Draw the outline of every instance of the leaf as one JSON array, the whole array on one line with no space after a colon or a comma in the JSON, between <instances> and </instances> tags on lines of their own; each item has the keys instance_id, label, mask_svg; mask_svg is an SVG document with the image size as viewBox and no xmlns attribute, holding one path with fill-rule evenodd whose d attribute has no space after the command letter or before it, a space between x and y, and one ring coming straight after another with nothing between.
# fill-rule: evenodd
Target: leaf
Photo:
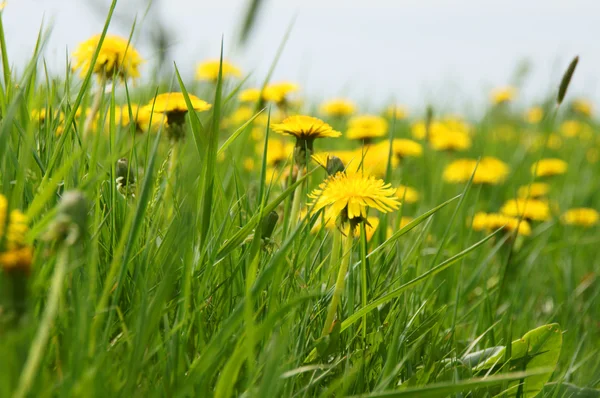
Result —
<instances>
[{"instance_id":1,"label":"leaf","mask_svg":"<svg viewBox=\"0 0 600 398\"><path fill-rule=\"evenodd\" d=\"M543 372L526 380L523 385L522 390L524 397L534 397L543 389L545 384L551 376L557 364L560 355L562 343L562 333L558 324L554 323L539 327L528 332L521 338L512 342L511 346L510 371L517 371L533 370L543 368L550 369L549 371ZM503 363L506 347L503 347L482 363L475 367L475 370L486 370ZM508 392L510 396L516 396L520 387L517 389L512 389Z\"/></svg>"},{"instance_id":2,"label":"leaf","mask_svg":"<svg viewBox=\"0 0 600 398\"><path fill-rule=\"evenodd\" d=\"M543 396L554 397L577 398L600 398L600 389L584 388L568 383L563 383L555 382L553 383L549 383L544 386L542 390Z\"/></svg>"}]
</instances>

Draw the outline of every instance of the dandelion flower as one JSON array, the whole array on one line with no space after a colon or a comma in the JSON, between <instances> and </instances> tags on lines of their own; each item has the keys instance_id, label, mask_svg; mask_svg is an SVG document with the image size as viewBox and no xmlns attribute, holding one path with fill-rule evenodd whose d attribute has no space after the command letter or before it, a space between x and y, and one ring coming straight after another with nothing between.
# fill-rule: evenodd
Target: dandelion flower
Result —
<instances>
[{"instance_id":1,"label":"dandelion flower","mask_svg":"<svg viewBox=\"0 0 600 398\"><path fill-rule=\"evenodd\" d=\"M328 124L317 118L303 115L297 115L286 118L280 123L271 124L271 128L276 132L282 134L296 137L295 156L296 163L299 165L305 165L306 155L306 151L308 151L308 156L312 155L314 139L318 138L337 137L341 136L340 132L336 131Z\"/></svg>"},{"instance_id":2,"label":"dandelion flower","mask_svg":"<svg viewBox=\"0 0 600 398\"><path fill-rule=\"evenodd\" d=\"M527 199L520 198L508 200L502 207L500 212L504 214L513 217L522 217L529 220L540 221L547 221L550 217L550 208L547 201L536 199Z\"/></svg>"},{"instance_id":3,"label":"dandelion flower","mask_svg":"<svg viewBox=\"0 0 600 398\"><path fill-rule=\"evenodd\" d=\"M529 185L524 185L518 188L518 196L521 198L540 198L544 197L549 193L550 189L550 185L546 183L540 182L536 182Z\"/></svg>"},{"instance_id":4,"label":"dandelion flower","mask_svg":"<svg viewBox=\"0 0 600 398\"><path fill-rule=\"evenodd\" d=\"M422 145L415 141L408 139L394 139L392 142L392 152L397 158L402 159L406 157L421 157L423 152ZM383 150L389 152L389 144L388 140L376 145Z\"/></svg>"},{"instance_id":5,"label":"dandelion flower","mask_svg":"<svg viewBox=\"0 0 600 398\"><path fill-rule=\"evenodd\" d=\"M517 90L513 87L508 86L506 87L501 87L493 89L491 93L491 99L492 103L496 105L511 102L516 98L517 94Z\"/></svg>"},{"instance_id":6,"label":"dandelion flower","mask_svg":"<svg viewBox=\"0 0 600 398\"><path fill-rule=\"evenodd\" d=\"M289 101L289 94L299 91L299 87L297 84L290 82L280 82L267 85L263 91L262 96L265 101L269 101L274 103L281 107L286 105Z\"/></svg>"},{"instance_id":7,"label":"dandelion flower","mask_svg":"<svg viewBox=\"0 0 600 398\"><path fill-rule=\"evenodd\" d=\"M600 219L600 215L598 211L592 208L574 208L567 211L562 215L561 220L564 224L571 225L580 226L588 228L598 224Z\"/></svg>"},{"instance_id":8,"label":"dandelion flower","mask_svg":"<svg viewBox=\"0 0 600 398\"><path fill-rule=\"evenodd\" d=\"M374 138L382 137L386 136L388 129L388 122L383 117L375 115L359 115L361 116L356 116L350 119L348 125L348 130L345 136L349 139L356 140L370 140Z\"/></svg>"},{"instance_id":9,"label":"dandelion flower","mask_svg":"<svg viewBox=\"0 0 600 398\"><path fill-rule=\"evenodd\" d=\"M443 178L446 182L455 183L463 183L469 181L474 171L473 184L486 184L495 185L504 181L508 175L510 170L507 164L496 158L492 157L483 157L477 166L477 160L473 159L459 159L452 162L446 166L443 174Z\"/></svg>"},{"instance_id":10,"label":"dandelion flower","mask_svg":"<svg viewBox=\"0 0 600 398\"><path fill-rule=\"evenodd\" d=\"M246 103L249 102L253 103L254 102L258 102L261 98L261 90L257 88L249 88L241 91L238 95L238 99L242 102Z\"/></svg>"},{"instance_id":11,"label":"dandelion flower","mask_svg":"<svg viewBox=\"0 0 600 398\"><path fill-rule=\"evenodd\" d=\"M398 199L395 195L395 189L380 179L360 173L351 173L339 172L321 183L318 188L308 195L313 201L313 212L324 208L332 213L330 215L343 224L347 221L356 223L363 221L367 218L367 208L373 208L381 212L389 212L398 209L400 204Z\"/></svg>"},{"instance_id":12,"label":"dandelion flower","mask_svg":"<svg viewBox=\"0 0 600 398\"><path fill-rule=\"evenodd\" d=\"M528 109L525 115L525 119L528 123L535 124L539 123L543 118L544 114L544 111L542 107L538 106L535 106L529 109Z\"/></svg>"},{"instance_id":13,"label":"dandelion flower","mask_svg":"<svg viewBox=\"0 0 600 398\"><path fill-rule=\"evenodd\" d=\"M18 210L12 210L9 214L8 209L8 202L5 196L0 194L0 268L8 271L18 269L29 271L32 259L32 249L26 244L25 237L29 230L27 217L23 213Z\"/></svg>"},{"instance_id":14,"label":"dandelion flower","mask_svg":"<svg viewBox=\"0 0 600 398\"><path fill-rule=\"evenodd\" d=\"M571 104L571 109L576 113L582 116L587 117L591 117L593 113L593 106L591 102L585 99L579 98L578 99L574 99Z\"/></svg>"},{"instance_id":15,"label":"dandelion flower","mask_svg":"<svg viewBox=\"0 0 600 398\"><path fill-rule=\"evenodd\" d=\"M478 212L474 216L471 225L472 229L476 231L483 231L492 232L502 227L505 231L510 232L517 230L518 235L528 236L531 235L531 228L528 222L517 217L509 216L503 214Z\"/></svg>"},{"instance_id":16,"label":"dandelion flower","mask_svg":"<svg viewBox=\"0 0 600 398\"><path fill-rule=\"evenodd\" d=\"M354 151L339 151L333 153L343 161L346 166L346 170L350 172L362 172L371 175L383 177L386 173L388 165L393 169L398 166L399 162L398 158L394 156L389 157L389 151L387 148L379 146L368 146L370 147L361 148Z\"/></svg>"},{"instance_id":17,"label":"dandelion flower","mask_svg":"<svg viewBox=\"0 0 600 398\"><path fill-rule=\"evenodd\" d=\"M240 78L242 74L241 70L231 63L223 59L222 66L220 60L216 59L217 60L210 60L203 62L199 64L196 70L196 80L204 80L213 82L217 82L219 74L219 69L222 69L222 79L233 78Z\"/></svg>"},{"instance_id":18,"label":"dandelion flower","mask_svg":"<svg viewBox=\"0 0 600 398\"><path fill-rule=\"evenodd\" d=\"M433 149L439 151L462 151L470 148L472 144L470 136L466 132L458 130L448 130L442 134L432 134L430 137L430 144Z\"/></svg>"},{"instance_id":19,"label":"dandelion flower","mask_svg":"<svg viewBox=\"0 0 600 398\"><path fill-rule=\"evenodd\" d=\"M335 117L341 117L350 115L356 112L356 105L352 101L345 99L341 98L337 98L325 102L321 104L320 109L321 113L328 116Z\"/></svg>"},{"instance_id":20,"label":"dandelion flower","mask_svg":"<svg viewBox=\"0 0 600 398\"><path fill-rule=\"evenodd\" d=\"M419 200L420 196L416 189L408 186L403 185L399 185L396 190L395 194L400 200L402 202L409 204L415 203Z\"/></svg>"},{"instance_id":21,"label":"dandelion flower","mask_svg":"<svg viewBox=\"0 0 600 398\"><path fill-rule=\"evenodd\" d=\"M280 166L293 156L292 155L294 150L294 143L287 143L281 140L272 138L268 140L267 144L266 163L268 167L276 167ZM263 153L264 148L264 144L260 143L256 145L256 151L259 155Z\"/></svg>"},{"instance_id":22,"label":"dandelion flower","mask_svg":"<svg viewBox=\"0 0 600 398\"><path fill-rule=\"evenodd\" d=\"M168 134L173 141L179 141L184 135L183 126L188 109L184 95L180 92L172 92L158 95L143 108L147 111L166 115L167 120L166 122ZM210 109L212 105L191 94L188 95L191 104L191 108L196 111L205 111Z\"/></svg>"},{"instance_id":23,"label":"dandelion flower","mask_svg":"<svg viewBox=\"0 0 600 398\"><path fill-rule=\"evenodd\" d=\"M129 78L134 79L140 77L139 67L144 61L134 47L126 39L113 35L106 35L103 42L97 58L95 64L91 65L92 59L98 46L101 35L96 35L86 41L81 43L73 54L75 60L73 68L76 70L79 69L82 77L86 75L91 67L95 74L106 79L112 79L114 75L123 81Z\"/></svg>"},{"instance_id":24,"label":"dandelion flower","mask_svg":"<svg viewBox=\"0 0 600 398\"><path fill-rule=\"evenodd\" d=\"M545 159L541 159L539 162L534 163L531 167L531 173L538 177L545 177L559 175L566 173L568 166L566 162L560 159L554 158L549 158Z\"/></svg>"}]
</instances>

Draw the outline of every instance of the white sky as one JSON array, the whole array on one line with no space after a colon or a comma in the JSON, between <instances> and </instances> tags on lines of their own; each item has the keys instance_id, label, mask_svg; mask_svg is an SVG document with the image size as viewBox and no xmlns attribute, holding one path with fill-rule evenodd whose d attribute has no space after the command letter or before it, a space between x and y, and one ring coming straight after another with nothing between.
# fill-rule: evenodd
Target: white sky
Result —
<instances>
[{"instance_id":1,"label":"white sky","mask_svg":"<svg viewBox=\"0 0 600 398\"><path fill-rule=\"evenodd\" d=\"M157 54L152 54L148 35L153 27L153 18L159 15L174 35L173 57L184 76L191 78L196 61L219 56L220 36L224 36L226 55L261 82L264 77L287 28L296 17L290 39L274 74L274 80L286 79L301 82L305 95L317 99L340 95L349 96L367 107L392 99L420 109L428 101L459 110L486 99L490 88L508 83L520 60L530 59L532 70L522 93L522 101L536 99L556 88L563 70L574 55L579 54L581 59L569 94L586 96L600 104L597 76L600 72L600 0L361 0L269 0L263 12L248 47L241 51L235 49L236 30L246 4L246 0L156 0L148 14L145 0L121 0L117 7L117 19L110 32L127 36L136 15L139 29L134 44L151 65ZM9 0L3 15L11 64L21 67L32 52L42 19L54 28L44 57L53 71L60 72L64 67L66 48L70 53L78 43L101 31L109 4L108 0Z\"/></svg>"}]
</instances>

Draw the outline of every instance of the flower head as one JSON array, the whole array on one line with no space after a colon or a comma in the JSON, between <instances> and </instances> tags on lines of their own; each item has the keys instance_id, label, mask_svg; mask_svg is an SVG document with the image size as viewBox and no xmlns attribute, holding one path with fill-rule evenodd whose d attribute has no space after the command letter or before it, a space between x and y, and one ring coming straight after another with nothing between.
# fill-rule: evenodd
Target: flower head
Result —
<instances>
[{"instance_id":1,"label":"flower head","mask_svg":"<svg viewBox=\"0 0 600 398\"><path fill-rule=\"evenodd\" d=\"M452 162L446 166L443 175L444 180L451 183L463 183L469 181L474 171L473 184L488 184L495 185L504 181L508 175L510 170L507 164L496 158L492 157L483 157L477 166L477 160L473 159L459 159Z\"/></svg>"},{"instance_id":2,"label":"flower head","mask_svg":"<svg viewBox=\"0 0 600 398\"><path fill-rule=\"evenodd\" d=\"M581 98L576 98L578 99L574 99L571 103L571 109L576 113L581 115L582 116L587 117L591 117L593 113L593 104L588 100Z\"/></svg>"},{"instance_id":3,"label":"flower head","mask_svg":"<svg viewBox=\"0 0 600 398\"><path fill-rule=\"evenodd\" d=\"M256 102L260 100L261 98L261 90L257 88L249 88L241 91L238 95L238 99L242 102Z\"/></svg>"},{"instance_id":4,"label":"flower head","mask_svg":"<svg viewBox=\"0 0 600 398\"><path fill-rule=\"evenodd\" d=\"M29 230L27 217L23 213L18 210L12 210L9 214L8 209L8 202L5 196L0 194L0 268L6 270L21 269L29 272L32 256L32 250L25 241L25 237Z\"/></svg>"},{"instance_id":5,"label":"flower head","mask_svg":"<svg viewBox=\"0 0 600 398\"><path fill-rule=\"evenodd\" d=\"M220 59L210 60L203 62L199 64L196 70L196 80L205 80L215 82L218 80L219 73L219 69L222 68L222 78L225 79L233 77L238 78L242 76L241 70L231 63L223 59L222 65Z\"/></svg>"},{"instance_id":6,"label":"flower head","mask_svg":"<svg viewBox=\"0 0 600 398\"><path fill-rule=\"evenodd\" d=\"M550 217L550 208L547 201L536 199L527 199L520 198L508 200L502 207L500 212L504 214L513 217L522 217L529 220L540 221L547 221Z\"/></svg>"},{"instance_id":7,"label":"flower head","mask_svg":"<svg viewBox=\"0 0 600 398\"><path fill-rule=\"evenodd\" d=\"M422 157L423 149L421 144L415 141L408 139L394 139L392 142L392 152L397 158L402 159L408 157ZM389 141L384 141L376 145L383 150L389 150Z\"/></svg>"},{"instance_id":8,"label":"flower head","mask_svg":"<svg viewBox=\"0 0 600 398\"><path fill-rule=\"evenodd\" d=\"M350 115L356 112L356 105L352 101L345 99L341 98L337 98L325 102L321 104L320 109L321 113L333 117L341 117Z\"/></svg>"},{"instance_id":9,"label":"flower head","mask_svg":"<svg viewBox=\"0 0 600 398\"><path fill-rule=\"evenodd\" d=\"M399 198L401 202L409 204L416 203L419 199L419 194L416 189L408 186L403 185L399 185L396 190L395 195Z\"/></svg>"},{"instance_id":10,"label":"flower head","mask_svg":"<svg viewBox=\"0 0 600 398\"><path fill-rule=\"evenodd\" d=\"M273 83L266 86L263 91L262 96L265 101L269 101L274 103L280 106L286 104L289 100L288 95L299 90L299 86L297 84L290 82L280 82L278 83Z\"/></svg>"},{"instance_id":11,"label":"flower head","mask_svg":"<svg viewBox=\"0 0 600 398\"><path fill-rule=\"evenodd\" d=\"M359 115L361 116L356 116L350 119L348 123L348 129L346 135L347 139L360 140L369 140L374 138L383 137L386 135L389 127L387 120L380 116L374 115Z\"/></svg>"},{"instance_id":12,"label":"flower head","mask_svg":"<svg viewBox=\"0 0 600 398\"><path fill-rule=\"evenodd\" d=\"M542 107L538 106L533 106L535 107L529 108L525 114L525 119L528 123L535 124L539 123L543 118L544 114L544 111Z\"/></svg>"},{"instance_id":13,"label":"flower head","mask_svg":"<svg viewBox=\"0 0 600 398\"><path fill-rule=\"evenodd\" d=\"M188 109L184 95L180 92L172 92L158 95L153 99L143 108L144 112L152 112L166 115L167 132L173 141L179 141L184 135L183 126ZM196 111L205 111L210 109L212 105L191 94L188 94L192 109Z\"/></svg>"},{"instance_id":14,"label":"flower head","mask_svg":"<svg viewBox=\"0 0 600 398\"><path fill-rule=\"evenodd\" d=\"M561 220L564 224L571 225L580 226L588 228L593 226L597 224L600 220L600 215L598 211L592 208L574 208L567 211L562 215Z\"/></svg>"},{"instance_id":15,"label":"flower head","mask_svg":"<svg viewBox=\"0 0 600 398\"><path fill-rule=\"evenodd\" d=\"M549 158L545 159L541 159L539 162L534 163L531 167L531 173L538 177L543 177L559 175L566 173L568 166L566 162L560 159L554 158Z\"/></svg>"},{"instance_id":16,"label":"flower head","mask_svg":"<svg viewBox=\"0 0 600 398\"><path fill-rule=\"evenodd\" d=\"M513 87L508 86L506 87L499 87L492 90L491 95L491 100L493 104L500 104L510 102L516 98L517 94L517 90Z\"/></svg>"},{"instance_id":17,"label":"flower head","mask_svg":"<svg viewBox=\"0 0 600 398\"><path fill-rule=\"evenodd\" d=\"M139 67L144 61L139 54L127 40L115 35L106 35L103 42L97 58L95 64L91 65L92 59L98 46L101 35L96 35L80 44L73 54L75 61L73 68L81 70L81 75L85 76L91 67L94 73L107 79L111 79L115 76L124 81L128 78L134 79L140 77Z\"/></svg>"},{"instance_id":18,"label":"flower head","mask_svg":"<svg viewBox=\"0 0 600 398\"><path fill-rule=\"evenodd\" d=\"M347 220L356 223L363 221L367 218L367 209L371 207L382 212L388 212L398 209L400 204L398 199L395 195L395 189L383 181L372 176L368 176L362 173L353 173L339 172L326 180L308 196L313 200L313 212L325 208L330 216L344 224Z\"/></svg>"},{"instance_id":19,"label":"flower head","mask_svg":"<svg viewBox=\"0 0 600 398\"><path fill-rule=\"evenodd\" d=\"M540 198L544 197L549 193L550 189L550 185L546 183L540 182L535 182L528 185L524 185L518 188L518 196L521 198Z\"/></svg>"},{"instance_id":20,"label":"flower head","mask_svg":"<svg viewBox=\"0 0 600 398\"><path fill-rule=\"evenodd\" d=\"M524 220L520 220L518 217L508 216L503 214L478 212L473 218L471 225L472 229L478 231L483 231L492 232L500 228L510 232L517 230L518 235L528 236L531 235L531 228L528 222Z\"/></svg>"}]
</instances>

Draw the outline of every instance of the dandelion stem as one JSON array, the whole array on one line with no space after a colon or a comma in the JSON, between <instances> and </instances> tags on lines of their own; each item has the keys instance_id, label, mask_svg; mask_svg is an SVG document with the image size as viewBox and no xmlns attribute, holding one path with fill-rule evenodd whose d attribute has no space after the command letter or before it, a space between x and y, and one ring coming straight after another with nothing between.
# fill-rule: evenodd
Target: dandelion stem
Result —
<instances>
[{"instance_id":1,"label":"dandelion stem","mask_svg":"<svg viewBox=\"0 0 600 398\"><path fill-rule=\"evenodd\" d=\"M32 384L46 347L53 321L56 315L63 284L65 277L68 261L68 247L64 244L59 251L57 261L52 279L48 300L42 318L39 328L30 348L26 363L25 363L14 398L22 398L27 396Z\"/></svg>"},{"instance_id":2,"label":"dandelion stem","mask_svg":"<svg viewBox=\"0 0 600 398\"><path fill-rule=\"evenodd\" d=\"M345 277L349 266L353 241L353 232L350 228L343 245L343 258L339 269L337 278L331 302L330 303L325 323L322 332L322 336L328 335L332 327L336 311L345 287ZM341 235L341 231L336 232Z\"/></svg>"},{"instance_id":3,"label":"dandelion stem","mask_svg":"<svg viewBox=\"0 0 600 398\"><path fill-rule=\"evenodd\" d=\"M339 255L340 249L342 242L342 234L338 231L334 231L333 235L332 248L330 259L330 265L329 270L330 274L328 286L333 284L335 282L334 277L335 270L339 269Z\"/></svg>"},{"instance_id":4,"label":"dandelion stem","mask_svg":"<svg viewBox=\"0 0 600 398\"><path fill-rule=\"evenodd\" d=\"M303 185L304 184L300 184L295 190L290 215L290 219L288 225L289 231L292 231L298 223L298 215L300 207L301 197L304 190ZM299 167L297 175L297 180L300 180L303 176L303 167Z\"/></svg>"},{"instance_id":5,"label":"dandelion stem","mask_svg":"<svg viewBox=\"0 0 600 398\"><path fill-rule=\"evenodd\" d=\"M360 244L361 266L361 303L363 307L367 305L367 279L366 248L366 230L365 223L361 221L360 226ZM366 339L367 333L367 323L366 312L362 319L363 339Z\"/></svg>"}]
</instances>

